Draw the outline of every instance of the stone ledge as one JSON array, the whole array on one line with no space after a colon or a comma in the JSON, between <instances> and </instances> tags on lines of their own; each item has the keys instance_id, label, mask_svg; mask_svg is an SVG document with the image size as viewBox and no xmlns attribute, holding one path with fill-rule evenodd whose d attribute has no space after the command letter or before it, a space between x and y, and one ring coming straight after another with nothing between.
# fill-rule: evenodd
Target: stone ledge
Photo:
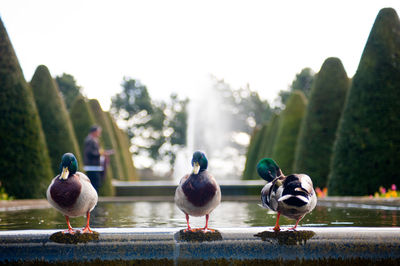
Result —
<instances>
[{"instance_id":1,"label":"stone ledge","mask_svg":"<svg viewBox=\"0 0 400 266\"><path fill-rule=\"evenodd\" d=\"M59 244L49 240L50 235L60 230L28 230L0 232L0 263L65 263L84 264L105 261L110 263L125 262L131 263L135 262L168 264L222 262L232 263L245 262L251 263L280 262L288 263L295 261L308 264L332 262L339 263L371 262L400 263L400 230L393 228L327 227L323 228L311 227L302 227L296 232L288 235L301 235L311 231L315 233L311 238L293 242L285 242L285 236L283 242L274 237L263 239L254 235L268 230L268 235L273 234L270 227L254 227L250 228L219 228L223 240L201 242L195 241L178 241L176 235L180 228L95 228L94 230L100 233L99 239L92 242L76 244ZM282 232L277 237L286 233Z\"/></svg>"}]
</instances>

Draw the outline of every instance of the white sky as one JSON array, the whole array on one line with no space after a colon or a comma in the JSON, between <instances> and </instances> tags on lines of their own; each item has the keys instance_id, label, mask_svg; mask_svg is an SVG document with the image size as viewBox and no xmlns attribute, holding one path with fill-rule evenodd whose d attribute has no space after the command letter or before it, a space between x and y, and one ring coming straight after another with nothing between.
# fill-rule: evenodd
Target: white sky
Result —
<instances>
[{"instance_id":1,"label":"white sky","mask_svg":"<svg viewBox=\"0 0 400 266\"><path fill-rule=\"evenodd\" d=\"M310 67L317 72L325 59L331 56L340 57L349 76L354 75L369 32L380 9L384 7L392 7L400 14L400 0L328 1L254 1L250 0L234 1L203 0L199 1L124 1L114 0L110 1L0 0L0 13L28 82L31 78L37 66L44 63L55 77L65 72L73 75L88 97L99 99L104 109L108 111L111 96L119 92L122 79L125 75L142 81L147 87L153 99L165 99L173 91L182 96L195 96L208 82L209 73L223 79L236 88L250 84L250 88L259 92L262 98L273 101L280 89L286 89L298 72L305 67Z\"/></svg>"}]
</instances>

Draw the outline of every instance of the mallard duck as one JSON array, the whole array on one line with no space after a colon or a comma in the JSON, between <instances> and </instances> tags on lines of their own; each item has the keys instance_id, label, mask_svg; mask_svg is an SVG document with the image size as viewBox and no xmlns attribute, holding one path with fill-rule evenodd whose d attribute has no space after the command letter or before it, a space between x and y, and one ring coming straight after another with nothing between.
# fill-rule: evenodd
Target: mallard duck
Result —
<instances>
[{"instance_id":1,"label":"mallard duck","mask_svg":"<svg viewBox=\"0 0 400 266\"><path fill-rule=\"evenodd\" d=\"M78 164L75 156L71 153L66 153L62 156L62 160L60 166L60 174L53 179L47 190L47 199L51 205L65 216L68 228L65 232L72 234L79 230L73 230L70 224L69 217L87 216L87 224L83 229L82 233L92 233L89 225L90 217L90 213L94 208L98 200L98 196L88 177L84 174L80 172L77 172Z\"/></svg>"},{"instance_id":2,"label":"mallard duck","mask_svg":"<svg viewBox=\"0 0 400 266\"><path fill-rule=\"evenodd\" d=\"M261 177L268 182L261 191L261 195L262 207L270 209L277 212L277 218L275 227L273 228L276 232L280 230L279 222L279 218L281 214L289 218L297 220L295 226L288 230L295 230L299 222L304 216L315 208L317 202L317 198L313 188L313 184L311 178L305 174L292 174L288 176L285 176L275 161L269 158L264 158L257 164L257 171L260 176Z\"/></svg>"},{"instance_id":3,"label":"mallard duck","mask_svg":"<svg viewBox=\"0 0 400 266\"><path fill-rule=\"evenodd\" d=\"M185 213L187 222L187 227L186 231L191 231L192 230L189 224L189 215L194 216L205 216L206 220L205 226L202 230L205 232L214 230L208 228L209 214L220 204L221 198L221 194L220 187L212 175L207 171L208 161L204 153L197 151L193 154L191 163L193 167L192 173L184 176L180 181L175 193L175 204Z\"/></svg>"}]
</instances>

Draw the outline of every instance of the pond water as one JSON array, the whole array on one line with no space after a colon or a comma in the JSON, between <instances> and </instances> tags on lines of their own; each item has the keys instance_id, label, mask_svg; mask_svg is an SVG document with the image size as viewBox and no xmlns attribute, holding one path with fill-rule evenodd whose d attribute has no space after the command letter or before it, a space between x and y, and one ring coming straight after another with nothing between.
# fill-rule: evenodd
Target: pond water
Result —
<instances>
[{"instance_id":1,"label":"pond water","mask_svg":"<svg viewBox=\"0 0 400 266\"><path fill-rule=\"evenodd\" d=\"M177 208L173 202L151 202L139 201L137 202L100 202L92 213L91 224L92 228L117 227L134 227L138 228L161 227L186 227L185 215ZM400 225L400 207L379 206L322 202L316 207L313 212L309 214L300 222L300 226L320 226L324 227L328 226L381 227L394 227ZM261 208L258 201L223 201L210 216L209 227L214 228L243 227L264 226L271 227L275 224L276 213ZM64 216L52 208L42 209L11 211L0 212L0 230L43 229L66 229L66 224ZM191 217L190 223L192 227L204 227L205 217ZM83 227L85 223L85 217L71 218L71 225L75 228ZM293 226L295 221L282 217L280 221L281 226Z\"/></svg>"}]
</instances>

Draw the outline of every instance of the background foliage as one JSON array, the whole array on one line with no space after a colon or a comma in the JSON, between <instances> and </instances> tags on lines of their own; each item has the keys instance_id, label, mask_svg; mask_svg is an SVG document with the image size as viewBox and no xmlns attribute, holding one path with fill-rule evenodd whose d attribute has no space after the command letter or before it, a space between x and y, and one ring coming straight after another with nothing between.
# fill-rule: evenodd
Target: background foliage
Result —
<instances>
[{"instance_id":1,"label":"background foliage","mask_svg":"<svg viewBox=\"0 0 400 266\"><path fill-rule=\"evenodd\" d=\"M321 187L326 187L333 144L335 139L338 124L343 108L349 84L349 80L340 59L336 58L327 58L316 76L310 95L306 113L302 123L297 145L294 166L294 171L298 173L306 173L312 178L314 186Z\"/></svg>"},{"instance_id":2,"label":"background foliage","mask_svg":"<svg viewBox=\"0 0 400 266\"><path fill-rule=\"evenodd\" d=\"M301 123L305 113L307 104L307 99L301 91L296 90L292 93L287 102L286 107L283 111L280 118L279 127L273 151L273 158L281 168L284 174L289 174L293 172L294 155L298 136L300 128Z\"/></svg>"},{"instance_id":3,"label":"background foliage","mask_svg":"<svg viewBox=\"0 0 400 266\"><path fill-rule=\"evenodd\" d=\"M398 167L400 156L400 56L400 26L399 17L393 9L385 8L380 11L376 19L366 44L356 73L354 77L340 123L331 168L328 189L330 195L360 195L373 194L381 186L388 187L399 182Z\"/></svg>"},{"instance_id":4,"label":"background foliage","mask_svg":"<svg viewBox=\"0 0 400 266\"><path fill-rule=\"evenodd\" d=\"M59 167L62 155L67 152L72 152L77 158L79 167L83 167L83 162L81 154L70 118L65 106L64 102L55 82L46 66L41 65L37 67L30 83L41 120L51 162L52 169L54 173L59 173Z\"/></svg>"},{"instance_id":5,"label":"background foliage","mask_svg":"<svg viewBox=\"0 0 400 266\"><path fill-rule=\"evenodd\" d=\"M181 99L175 94L171 94L169 102L159 101L152 100L149 94L146 86L142 85L139 81L132 79L124 78L122 85L122 91L112 98L112 111L117 117L126 120L128 135L133 141L135 154L142 154L147 155L154 160L167 160L172 167L175 160L176 153L176 149L186 145L187 113L186 107L188 103L188 99Z\"/></svg>"},{"instance_id":6,"label":"background foliage","mask_svg":"<svg viewBox=\"0 0 400 266\"><path fill-rule=\"evenodd\" d=\"M46 189L51 180L54 176L50 166L50 161L47 148L38 113L31 89L24 79L23 74L7 33L0 18L0 148L0 181L6 192L11 196L18 198L40 198L44 197Z\"/></svg>"}]
</instances>

